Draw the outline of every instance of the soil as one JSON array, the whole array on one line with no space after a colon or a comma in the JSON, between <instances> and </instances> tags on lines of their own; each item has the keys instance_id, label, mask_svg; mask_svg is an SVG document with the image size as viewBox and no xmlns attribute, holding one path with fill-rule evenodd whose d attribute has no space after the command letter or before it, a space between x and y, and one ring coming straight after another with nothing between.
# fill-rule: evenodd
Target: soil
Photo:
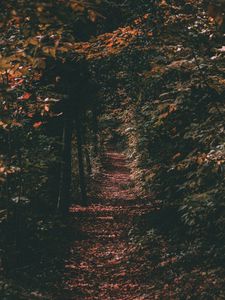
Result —
<instances>
[{"instance_id":1,"label":"soil","mask_svg":"<svg viewBox=\"0 0 225 300\"><path fill-rule=\"evenodd\" d=\"M76 223L79 223L82 239L74 242L71 247L70 252L70 256L65 263L64 292L56 298L61 299L78 299L82 300L107 299L127 300L136 299L149 299L149 293L151 286L146 281L144 257L133 256L135 249L129 238L129 232L136 217L146 213L153 207L145 200L137 199L135 188L131 187L132 183L130 177L130 172L123 154L109 150L106 154L104 171L96 183L99 189L98 194L98 198L88 207L77 206L75 205L71 207L71 213Z\"/></svg>"}]
</instances>

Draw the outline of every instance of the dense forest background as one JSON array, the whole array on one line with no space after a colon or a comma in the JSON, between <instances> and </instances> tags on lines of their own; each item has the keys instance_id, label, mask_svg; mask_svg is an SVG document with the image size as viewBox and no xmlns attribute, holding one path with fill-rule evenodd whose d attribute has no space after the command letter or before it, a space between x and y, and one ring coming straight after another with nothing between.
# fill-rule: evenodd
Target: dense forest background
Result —
<instances>
[{"instance_id":1,"label":"dense forest background","mask_svg":"<svg viewBox=\"0 0 225 300\"><path fill-rule=\"evenodd\" d=\"M115 0L66 1L62 0L46 1L2 0L0 15L0 230L1 237L0 252L0 291L1 299L57 299L48 295L53 283L57 282L62 262L71 241L71 226L76 233L76 239L80 238L78 224L71 221L70 210L71 205L91 206L97 196L96 180L104 168L104 153L113 148L125 154L130 171L131 183L123 189L132 189L138 199L144 199L151 210L135 218L128 237L135 246L137 256L146 256L145 264L154 264L153 281L160 283L161 298L139 298L144 299L224 299L225 207L224 165L225 161L224 123L225 67L224 52L225 6L224 1L160 0L119 1ZM176 292L172 297L167 294L168 287ZM33 275L32 285L27 279Z\"/></svg>"}]
</instances>

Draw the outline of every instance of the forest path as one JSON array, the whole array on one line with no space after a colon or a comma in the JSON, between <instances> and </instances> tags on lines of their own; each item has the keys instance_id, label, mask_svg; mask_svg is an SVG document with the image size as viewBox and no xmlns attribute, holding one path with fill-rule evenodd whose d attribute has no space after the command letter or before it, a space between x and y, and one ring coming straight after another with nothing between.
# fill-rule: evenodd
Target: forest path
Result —
<instances>
[{"instance_id":1,"label":"forest path","mask_svg":"<svg viewBox=\"0 0 225 300\"><path fill-rule=\"evenodd\" d=\"M152 299L149 294L151 287L145 280L146 276L146 270L144 257L131 255L134 251L135 247L129 240L128 235L129 231L132 227L134 217L145 213L151 209L145 200L137 200L134 190L130 186L131 182L129 169L127 165L125 156L121 153L111 151L106 152L105 166L105 170L98 180L99 194L97 200L88 207L72 206L71 211L73 217L79 224L82 238L73 243L70 250L70 256L65 263L64 292L56 299L96 300L94 299L103 300L113 299L117 300L146 299Z\"/></svg>"}]
</instances>

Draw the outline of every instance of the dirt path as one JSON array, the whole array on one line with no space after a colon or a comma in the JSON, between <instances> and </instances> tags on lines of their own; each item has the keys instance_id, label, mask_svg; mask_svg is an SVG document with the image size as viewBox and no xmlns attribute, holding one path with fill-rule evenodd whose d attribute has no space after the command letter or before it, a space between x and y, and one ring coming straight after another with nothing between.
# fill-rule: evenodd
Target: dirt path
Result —
<instances>
[{"instance_id":1,"label":"dirt path","mask_svg":"<svg viewBox=\"0 0 225 300\"><path fill-rule=\"evenodd\" d=\"M142 200L137 200L134 191L129 186L131 180L125 158L123 154L111 151L106 154L106 169L99 181L100 193L98 199L91 205L87 208L76 206L71 207L71 211L75 218L79 223L83 238L73 243L70 252L70 256L65 265L65 294L58 297L59 300L66 299L89 300L97 299L101 300L114 299L118 300L145 299L150 299L148 292L150 287L144 280L143 267L144 263L141 257L132 260L132 250L134 246L129 242L128 233L132 226L133 218L144 213L149 210L149 206Z\"/></svg>"}]
</instances>

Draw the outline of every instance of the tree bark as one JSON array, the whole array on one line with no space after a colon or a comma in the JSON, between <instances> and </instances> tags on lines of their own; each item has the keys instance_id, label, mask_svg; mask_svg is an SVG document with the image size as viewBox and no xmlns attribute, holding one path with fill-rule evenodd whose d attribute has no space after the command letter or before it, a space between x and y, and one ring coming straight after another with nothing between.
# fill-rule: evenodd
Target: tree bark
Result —
<instances>
[{"instance_id":1,"label":"tree bark","mask_svg":"<svg viewBox=\"0 0 225 300\"><path fill-rule=\"evenodd\" d=\"M84 120L82 128L82 134L84 150L85 160L86 166L86 170L87 176L91 175L92 173L92 168L90 155L88 147L88 122L85 122L86 114L87 113L84 113L83 118Z\"/></svg>"},{"instance_id":2,"label":"tree bark","mask_svg":"<svg viewBox=\"0 0 225 300\"><path fill-rule=\"evenodd\" d=\"M75 120L76 128L77 146L78 161L79 173L79 178L81 197L82 205L85 206L87 206L87 198L86 187L84 169L83 157L82 140L82 130L81 121L78 115L77 114Z\"/></svg>"},{"instance_id":3,"label":"tree bark","mask_svg":"<svg viewBox=\"0 0 225 300\"><path fill-rule=\"evenodd\" d=\"M65 118L63 134L63 142L62 161L61 172L60 189L57 206L58 210L64 214L68 213L69 207L71 200L71 153L72 141L73 123L72 119L68 117L69 118Z\"/></svg>"},{"instance_id":4,"label":"tree bark","mask_svg":"<svg viewBox=\"0 0 225 300\"><path fill-rule=\"evenodd\" d=\"M92 111L93 133L93 137L94 151L94 155L97 156L99 151L99 147L98 132L98 123L97 112L96 107L93 107Z\"/></svg>"}]
</instances>

